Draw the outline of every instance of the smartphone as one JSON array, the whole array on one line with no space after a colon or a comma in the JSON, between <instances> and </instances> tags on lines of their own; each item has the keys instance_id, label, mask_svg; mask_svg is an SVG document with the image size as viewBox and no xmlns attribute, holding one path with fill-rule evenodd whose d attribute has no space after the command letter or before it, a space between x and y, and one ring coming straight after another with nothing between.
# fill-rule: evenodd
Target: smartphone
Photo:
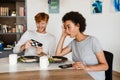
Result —
<instances>
[{"instance_id":1,"label":"smartphone","mask_svg":"<svg viewBox=\"0 0 120 80\"><path fill-rule=\"evenodd\" d=\"M59 65L60 68L64 69L72 67L72 64L66 64L62 65Z\"/></svg>"}]
</instances>

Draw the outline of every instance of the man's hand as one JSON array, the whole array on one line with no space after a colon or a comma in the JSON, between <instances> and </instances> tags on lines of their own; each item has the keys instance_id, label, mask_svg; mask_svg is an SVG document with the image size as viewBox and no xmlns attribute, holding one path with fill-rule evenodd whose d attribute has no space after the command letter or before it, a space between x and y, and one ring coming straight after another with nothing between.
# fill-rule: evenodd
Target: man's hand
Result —
<instances>
[{"instance_id":1,"label":"man's hand","mask_svg":"<svg viewBox=\"0 0 120 80\"><path fill-rule=\"evenodd\" d=\"M20 51L22 51L31 47L31 43L33 43L29 40L27 41L20 47Z\"/></svg>"},{"instance_id":2,"label":"man's hand","mask_svg":"<svg viewBox=\"0 0 120 80\"><path fill-rule=\"evenodd\" d=\"M25 49L27 49L31 47L31 45L32 41L28 40L25 44Z\"/></svg>"}]
</instances>

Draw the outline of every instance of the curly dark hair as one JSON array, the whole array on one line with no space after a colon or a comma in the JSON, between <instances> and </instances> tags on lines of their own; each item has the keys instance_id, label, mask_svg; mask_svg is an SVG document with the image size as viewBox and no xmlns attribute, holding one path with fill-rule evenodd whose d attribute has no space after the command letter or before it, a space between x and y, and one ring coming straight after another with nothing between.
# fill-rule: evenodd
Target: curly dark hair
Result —
<instances>
[{"instance_id":1,"label":"curly dark hair","mask_svg":"<svg viewBox=\"0 0 120 80\"><path fill-rule=\"evenodd\" d=\"M78 12L77 12L72 11L67 13L63 16L62 20L63 24L66 20L71 20L75 25L79 24L80 26L79 30L80 32L84 32L86 28L86 19L82 16L83 15Z\"/></svg>"}]
</instances>

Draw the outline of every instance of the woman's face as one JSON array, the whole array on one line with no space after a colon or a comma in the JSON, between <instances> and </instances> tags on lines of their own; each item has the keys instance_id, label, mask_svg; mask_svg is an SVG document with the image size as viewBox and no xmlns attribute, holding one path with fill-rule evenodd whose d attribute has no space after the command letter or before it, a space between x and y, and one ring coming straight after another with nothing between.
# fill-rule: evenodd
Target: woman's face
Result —
<instances>
[{"instance_id":1,"label":"woman's face","mask_svg":"<svg viewBox=\"0 0 120 80\"><path fill-rule=\"evenodd\" d=\"M75 25L71 20L68 20L64 22L64 24L65 32L72 38L76 36L78 34L79 30L79 26Z\"/></svg>"},{"instance_id":2,"label":"woman's face","mask_svg":"<svg viewBox=\"0 0 120 80\"><path fill-rule=\"evenodd\" d=\"M43 21L37 22L36 21L37 31L41 33L45 33L46 31L47 22L42 20Z\"/></svg>"}]
</instances>

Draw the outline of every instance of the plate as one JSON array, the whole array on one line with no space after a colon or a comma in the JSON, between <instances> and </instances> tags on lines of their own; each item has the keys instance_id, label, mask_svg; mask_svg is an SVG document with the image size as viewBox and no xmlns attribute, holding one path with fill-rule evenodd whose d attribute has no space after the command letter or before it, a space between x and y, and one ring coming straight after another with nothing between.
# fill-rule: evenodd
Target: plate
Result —
<instances>
[{"instance_id":1,"label":"plate","mask_svg":"<svg viewBox=\"0 0 120 80\"><path fill-rule=\"evenodd\" d=\"M49 58L49 62L52 63L59 63L66 62L68 59L66 57L60 56L53 56Z\"/></svg>"},{"instance_id":2,"label":"plate","mask_svg":"<svg viewBox=\"0 0 120 80\"><path fill-rule=\"evenodd\" d=\"M17 59L19 63L20 62L29 63L34 62L39 62L39 57L37 56L21 56Z\"/></svg>"}]
</instances>

